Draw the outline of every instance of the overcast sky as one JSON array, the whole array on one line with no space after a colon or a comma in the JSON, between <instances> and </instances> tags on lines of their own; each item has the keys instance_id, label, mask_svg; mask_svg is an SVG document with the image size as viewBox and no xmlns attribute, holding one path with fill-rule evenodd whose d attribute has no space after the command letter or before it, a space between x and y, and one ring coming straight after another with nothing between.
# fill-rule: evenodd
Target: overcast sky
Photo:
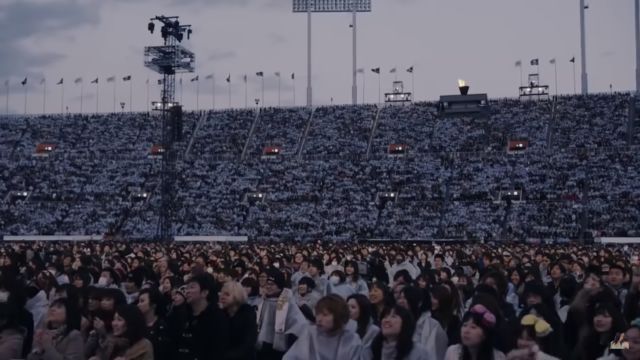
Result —
<instances>
[{"instance_id":1,"label":"overcast sky","mask_svg":"<svg viewBox=\"0 0 640 360\"><path fill-rule=\"evenodd\" d=\"M149 18L155 15L179 15L182 23L193 24L194 35L185 45L197 54L196 72L200 77L200 108L212 106L212 83L203 78L213 72L216 77L216 107L228 107L227 88L224 78L230 73L232 78L232 107L244 106L243 74L249 74L248 92L250 101L260 95L260 83L255 72L265 72L265 102L267 106L278 105L278 86L274 71L282 72L281 105L293 105L291 73L296 73L296 104L304 104L306 88L306 15L292 13L291 0L0 0L0 80L1 108L5 109L6 79L10 81L10 111L23 113L24 90L20 83L27 75L28 113L42 112L44 90L39 80L46 78L47 112L60 112L60 87L54 84L64 77L65 102L71 111L79 111L81 86L72 84L75 78L84 77L84 112L96 109L96 86L89 81L99 77L100 112L113 109L113 86L105 82L108 76L117 75L117 102L129 102L129 84L121 82L124 75L133 75L133 110L146 110L146 78L156 85L159 77L143 66L143 47L162 43L159 33L149 34L146 28ZM513 63L522 59L525 76L533 68L528 65L531 58L539 58L542 82L554 87L554 68L548 60L557 58L559 92L573 93L573 68L569 60L574 55L579 66L579 0L373 0L373 12L358 15L358 66L366 69L365 100L370 103L378 101L378 80L371 68L381 66L383 91L388 90L394 77L388 70L397 66L399 80L405 80L405 88L411 90L411 77L404 69L414 66L416 100L436 100L440 94L455 93L458 77L471 83L471 92L486 92L492 97L516 96L521 74ZM629 90L634 87L635 59L633 0L587 0L587 54L590 92L606 92L611 84L614 90ZM316 14L313 20L314 104L345 103L351 102L351 14ZM196 84L187 81L193 76L184 75L183 101L187 108L196 108ZM151 86L151 101L159 98L159 86ZM362 75L358 76L359 103L362 98ZM577 65L577 86L580 90L580 69Z\"/></svg>"}]
</instances>

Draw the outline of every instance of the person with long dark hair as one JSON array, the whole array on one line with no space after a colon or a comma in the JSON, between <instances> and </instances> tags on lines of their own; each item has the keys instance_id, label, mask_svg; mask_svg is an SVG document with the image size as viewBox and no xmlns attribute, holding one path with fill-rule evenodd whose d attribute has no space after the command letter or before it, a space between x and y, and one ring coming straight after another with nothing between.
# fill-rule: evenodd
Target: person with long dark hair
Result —
<instances>
[{"instance_id":1,"label":"person with long dark hair","mask_svg":"<svg viewBox=\"0 0 640 360\"><path fill-rule=\"evenodd\" d=\"M606 293L601 293L593 299L588 308L586 318L590 320L580 332L580 338L573 354L573 359L588 360L594 360L606 354L610 344L618 333L624 331L626 325L615 298L610 294L605 296Z\"/></svg>"},{"instance_id":2,"label":"person with long dark hair","mask_svg":"<svg viewBox=\"0 0 640 360\"><path fill-rule=\"evenodd\" d=\"M364 350L365 349L369 348L373 340L380 331L379 327L373 324L372 315L372 306L367 296L360 294L353 294L347 299L347 303L349 310L350 319L356 322L357 326L357 332L362 342Z\"/></svg>"},{"instance_id":3,"label":"person with long dark hair","mask_svg":"<svg viewBox=\"0 0 640 360\"><path fill-rule=\"evenodd\" d=\"M346 261L344 266L347 284L352 287L355 293L360 294L367 296L369 292L368 284L360 277L359 271L359 267L357 262L353 260Z\"/></svg>"},{"instance_id":4,"label":"person with long dark hair","mask_svg":"<svg viewBox=\"0 0 640 360\"><path fill-rule=\"evenodd\" d=\"M460 334L461 342L448 348L444 357L445 360L506 360L505 354L493 348L497 320L495 315L487 309L484 305L476 304L463 316Z\"/></svg>"},{"instance_id":5,"label":"person with long dark hair","mask_svg":"<svg viewBox=\"0 0 640 360\"><path fill-rule=\"evenodd\" d=\"M429 358L438 359L442 359L446 351L448 344L448 339L446 334L441 325L431 315L431 298L429 292L425 289L420 289L410 286L406 286L400 293L398 304L411 312L414 318L417 319L413 339L414 342L423 346L428 352Z\"/></svg>"},{"instance_id":6,"label":"person with long dark hair","mask_svg":"<svg viewBox=\"0 0 640 360\"><path fill-rule=\"evenodd\" d=\"M120 306L116 311L111 325L114 333L105 341L101 343L95 356L88 360L112 360L116 359L131 360L154 360L153 346L149 340L144 337L147 335L147 328L143 314L135 304Z\"/></svg>"},{"instance_id":7,"label":"person with long dark hair","mask_svg":"<svg viewBox=\"0 0 640 360\"><path fill-rule=\"evenodd\" d=\"M61 298L53 301L50 306L45 321L45 329L39 329L34 336L33 349L28 358L29 360L42 359L54 359L77 360L84 359L84 342L80 330L81 316L76 304L69 299Z\"/></svg>"},{"instance_id":8,"label":"person with long dark hair","mask_svg":"<svg viewBox=\"0 0 640 360\"><path fill-rule=\"evenodd\" d=\"M401 306L393 306L384 310L382 316L381 331L374 339L370 348L364 350L363 357L364 360L437 360L429 356L429 352L421 345L416 343L412 338L415 328L415 322L410 311Z\"/></svg>"},{"instance_id":9,"label":"person with long dark hair","mask_svg":"<svg viewBox=\"0 0 640 360\"><path fill-rule=\"evenodd\" d=\"M448 341L448 345L452 345L459 342L459 335L460 319L456 314L454 307L454 299L450 289L443 285L438 285L431 290L431 316L440 324L447 335Z\"/></svg>"},{"instance_id":10,"label":"person with long dark hair","mask_svg":"<svg viewBox=\"0 0 640 360\"><path fill-rule=\"evenodd\" d=\"M392 293L389 289L384 283L378 282L373 282L370 287L368 296L373 308L373 315L374 324L379 325L381 320L381 314L385 307L392 306L396 303Z\"/></svg>"}]
</instances>

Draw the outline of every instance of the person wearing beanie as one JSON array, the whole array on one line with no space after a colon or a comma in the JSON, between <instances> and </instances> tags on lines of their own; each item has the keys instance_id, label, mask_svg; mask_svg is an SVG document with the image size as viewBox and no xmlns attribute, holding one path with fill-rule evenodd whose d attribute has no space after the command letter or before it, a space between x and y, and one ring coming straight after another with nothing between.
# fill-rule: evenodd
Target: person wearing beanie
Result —
<instances>
[{"instance_id":1,"label":"person wearing beanie","mask_svg":"<svg viewBox=\"0 0 640 360\"><path fill-rule=\"evenodd\" d=\"M257 347L258 348L257 359L262 360L280 359L291 346L295 340L295 337L299 335L308 323L295 301L292 291L284 287L285 283L285 279L283 274L279 270L272 268L267 271L267 278L264 297L258 302L257 311L258 332Z\"/></svg>"}]
</instances>

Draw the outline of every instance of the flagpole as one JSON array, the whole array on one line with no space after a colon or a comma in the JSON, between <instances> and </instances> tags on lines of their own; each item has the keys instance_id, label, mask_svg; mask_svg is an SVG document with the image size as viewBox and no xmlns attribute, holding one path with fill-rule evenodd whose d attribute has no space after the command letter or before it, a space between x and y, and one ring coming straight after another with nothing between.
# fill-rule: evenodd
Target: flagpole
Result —
<instances>
[{"instance_id":1,"label":"flagpole","mask_svg":"<svg viewBox=\"0 0 640 360\"><path fill-rule=\"evenodd\" d=\"M365 104L365 85L366 71L364 71L362 72L363 78L362 95L362 104Z\"/></svg>"},{"instance_id":2,"label":"flagpole","mask_svg":"<svg viewBox=\"0 0 640 360\"><path fill-rule=\"evenodd\" d=\"M46 112L46 79L45 79L42 84L43 84L43 114L47 113Z\"/></svg>"},{"instance_id":3,"label":"flagpole","mask_svg":"<svg viewBox=\"0 0 640 360\"><path fill-rule=\"evenodd\" d=\"M230 78L227 79L230 80L226 82L228 82L228 108L231 109L231 85Z\"/></svg>"},{"instance_id":4,"label":"flagpole","mask_svg":"<svg viewBox=\"0 0 640 360\"><path fill-rule=\"evenodd\" d=\"M130 112L132 112L132 79L129 79L130 85Z\"/></svg>"},{"instance_id":5,"label":"flagpole","mask_svg":"<svg viewBox=\"0 0 640 360\"><path fill-rule=\"evenodd\" d=\"M294 75L292 79L293 87L293 105L295 108L296 104L296 92L295 81L295 77Z\"/></svg>"},{"instance_id":6,"label":"flagpole","mask_svg":"<svg viewBox=\"0 0 640 360\"><path fill-rule=\"evenodd\" d=\"M96 81L96 115L99 111L99 83L100 82ZM98 80L97 78L96 80Z\"/></svg>"},{"instance_id":7,"label":"flagpole","mask_svg":"<svg viewBox=\"0 0 640 360\"><path fill-rule=\"evenodd\" d=\"M64 108L64 80L63 83L61 85L61 114L65 115Z\"/></svg>"},{"instance_id":8,"label":"flagpole","mask_svg":"<svg viewBox=\"0 0 640 360\"><path fill-rule=\"evenodd\" d=\"M263 76L261 78L261 102L263 107L265 106L264 99L264 73Z\"/></svg>"},{"instance_id":9,"label":"flagpole","mask_svg":"<svg viewBox=\"0 0 640 360\"><path fill-rule=\"evenodd\" d=\"M9 115L9 101L10 87L9 80L6 80L5 84L6 86L6 112L7 118Z\"/></svg>"},{"instance_id":10,"label":"flagpole","mask_svg":"<svg viewBox=\"0 0 640 360\"><path fill-rule=\"evenodd\" d=\"M378 104L381 104L381 75L380 71L378 72L379 84Z\"/></svg>"},{"instance_id":11,"label":"flagpole","mask_svg":"<svg viewBox=\"0 0 640 360\"><path fill-rule=\"evenodd\" d=\"M81 89L80 93L81 97L80 110L80 114L84 113L83 112L83 83L81 80Z\"/></svg>"},{"instance_id":12,"label":"flagpole","mask_svg":"<svg viewBox=\"0 0 640 360\"><path fill-rule=\"evenodd\" d=\"M244 80L245 88L245 108L249 107L248 106L248 87L247 80L247 76L245 73L243 80Z\"/></svg>"},{"instance_id":13,"label":"flagpole","mask_svg":"<svg viewBox=\"0 0 640 360\"><path fill-rule=\"evenodd\" d=\"M196 110L197 112L199 109L199 77L197 81L196 79Z\"/></svg>"},{"instance_id":14,"label":"flagpole","mask_svg":"<svg viewBox=\"0 0 640 360\"><path fill-rule=\"evenodd\" d=\"M558 83L557 66L557 61L558 60L554 61L555 80L555 86L556 98L558 95Z\"/></svg>"},{"instance_id":15,"label":"flagpole","mask_svg":"<svg viewBox=\"0 0 640 360\"><path fill-rule=\"evenodd\" d=\"M416 97L415 94L415 73L414 75L415 69L413 69L412 73L411 71L412 81L412 97L415 102Z\"/></svg>"},{"instance_id":16,"label":"flagpole","mask_svg":"<svg viewBox=\"0 0 640 360\"><path fill-rule=\"evenodd\" d=\"M146 82L146 87L147 89L146 94L147 112L151 111L150 110L150 103L149 98L150 88L150 84L149 77Z\"/></svg>"},{"instance_id":17,"label":"flagpole","mask_svg":"<svg viewBox=\"0 0 640 360\"><path fill-rule=\"evenodd\" d=\"M24 114L26 117L27 111L27 85L25 82L24 87Z\"/></svg>"},{"instance_id":18,"label":"flagpole","mask_svg":"<svg viewBox=\"0 0 640 360\"><path fill-rule=\"evenodd\" d=\"M113 83L113 111L115 114L116 110L116 80L114 76Z\"/></svg>"},{"instance_id":19,"label":"flagpole","mask_svg":"<svg viewBox=\"0 0 640 360\"><path fill-rule=\"evenodd\" d=\"M179 82L180 86L180 104L183 105L183 80L181 75Z\"/></svg>"},{"instance_id":20,"label":"flagpole","mask_svg":"<svg viewBox=\"0 0 640 360\"><path fill-rule=\"evenodd\" d=\"M212 82L212 109L215 109L215 74L212 74L212 78L211 76Z\"/></svg>"},{"instance_id":21,"label":"flagpole","mask_svg":"<svg viewBox=\"0 0 640 360\"><path fill-rule=\"evenodd\" d=\"M574 96L576 93L576 68L575 59L573 62L573 84Z\"/></svg>"},{"instance_id":22,"label":"flagpole","mask_svg":"<svg viewBox=\"0 0 640 360\"><path fill-rule=\"evenodd\" d=\"M281 104L281 78L279 74L278 76L278 105L280 108Z\"/></svg>"},{"instance_id":23,"label":"flagpole","mask_svg":"<svg viewBox=\"0 0 640 360\"><path fill-rule=\"evenodd\" d=\"M520 67L520 85L522 88L523 84L523 68L522 64L518 67Z\"/></svg>"},{"instance_id":24,"label":"flagpole","mask_svg":"<svg viewBox=\"0 0 640 360\"><path fill-rule=\"evenodd\" d=\"M353 45L353 59L352 69L353 73L352 74L352 101L353 105L357 105L357 45L356 47L357 41L357 29L356 16L357 12L355 0L351 0L352 12L352 24L353 32L352 30L353 41L352 39Z\"/></svg>"}]
</instances>

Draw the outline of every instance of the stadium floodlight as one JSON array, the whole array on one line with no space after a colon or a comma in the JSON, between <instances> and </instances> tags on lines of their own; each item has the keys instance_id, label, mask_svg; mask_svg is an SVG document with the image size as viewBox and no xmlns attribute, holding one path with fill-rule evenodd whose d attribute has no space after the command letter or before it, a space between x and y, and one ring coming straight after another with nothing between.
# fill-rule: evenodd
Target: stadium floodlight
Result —
<instances>
[{"instance_id":1,"label":"stadium floodlight","mask_svg":"<svg viewBox=\"0 0 640 360\"><path fill-rule=\"evenodd\" d=\"M585 4L585 0L579 0L580 4L580 30L581 52L581 89L582 95L587 95L588 91L588 78L587 74L586 51L586 35L585 14L585 10L589 8Z\"/></svg>"},{"instance_id":2,"label":"stadium floodlight","mask_svg":"<svg viewBox=\"0 0 640 360\"><path fill-rule=\"evenodd\" d=\"M312 71L311 52L311 13L352 13L352 22L351 26L352 30L353 40L352 98L352 102L355 106L357 102L357 64L356 41L357 37L356 14L359 12L371 12L371 0L293 0L293 13L307 13L307 33L308 37L307 42L307 55L308 59L307 70L307 106L312 107L312 90L311 75Z\"/></svg>"},{"instance_id":3,"label":"stadium floodlight","mask_svg":"<svg viewBox=\"0 0 640 360\"><path fill-rule=\"evenodd\" d=\"M458 82L458 87L461 95L465 96L468 95L469 87L465 80L459 79Z\"/></svg>"},{"instance_id":4,"label":"stadium floodlight","mask_svg":"<svg viewBox=\"0 0 640 360\"><path fill-rule=\"evenodd\" d=\"M152 34L153 34L155 27L155 23L151 22L149 22L148 27L149 32Z\"/></svg>"}]
</instances>

